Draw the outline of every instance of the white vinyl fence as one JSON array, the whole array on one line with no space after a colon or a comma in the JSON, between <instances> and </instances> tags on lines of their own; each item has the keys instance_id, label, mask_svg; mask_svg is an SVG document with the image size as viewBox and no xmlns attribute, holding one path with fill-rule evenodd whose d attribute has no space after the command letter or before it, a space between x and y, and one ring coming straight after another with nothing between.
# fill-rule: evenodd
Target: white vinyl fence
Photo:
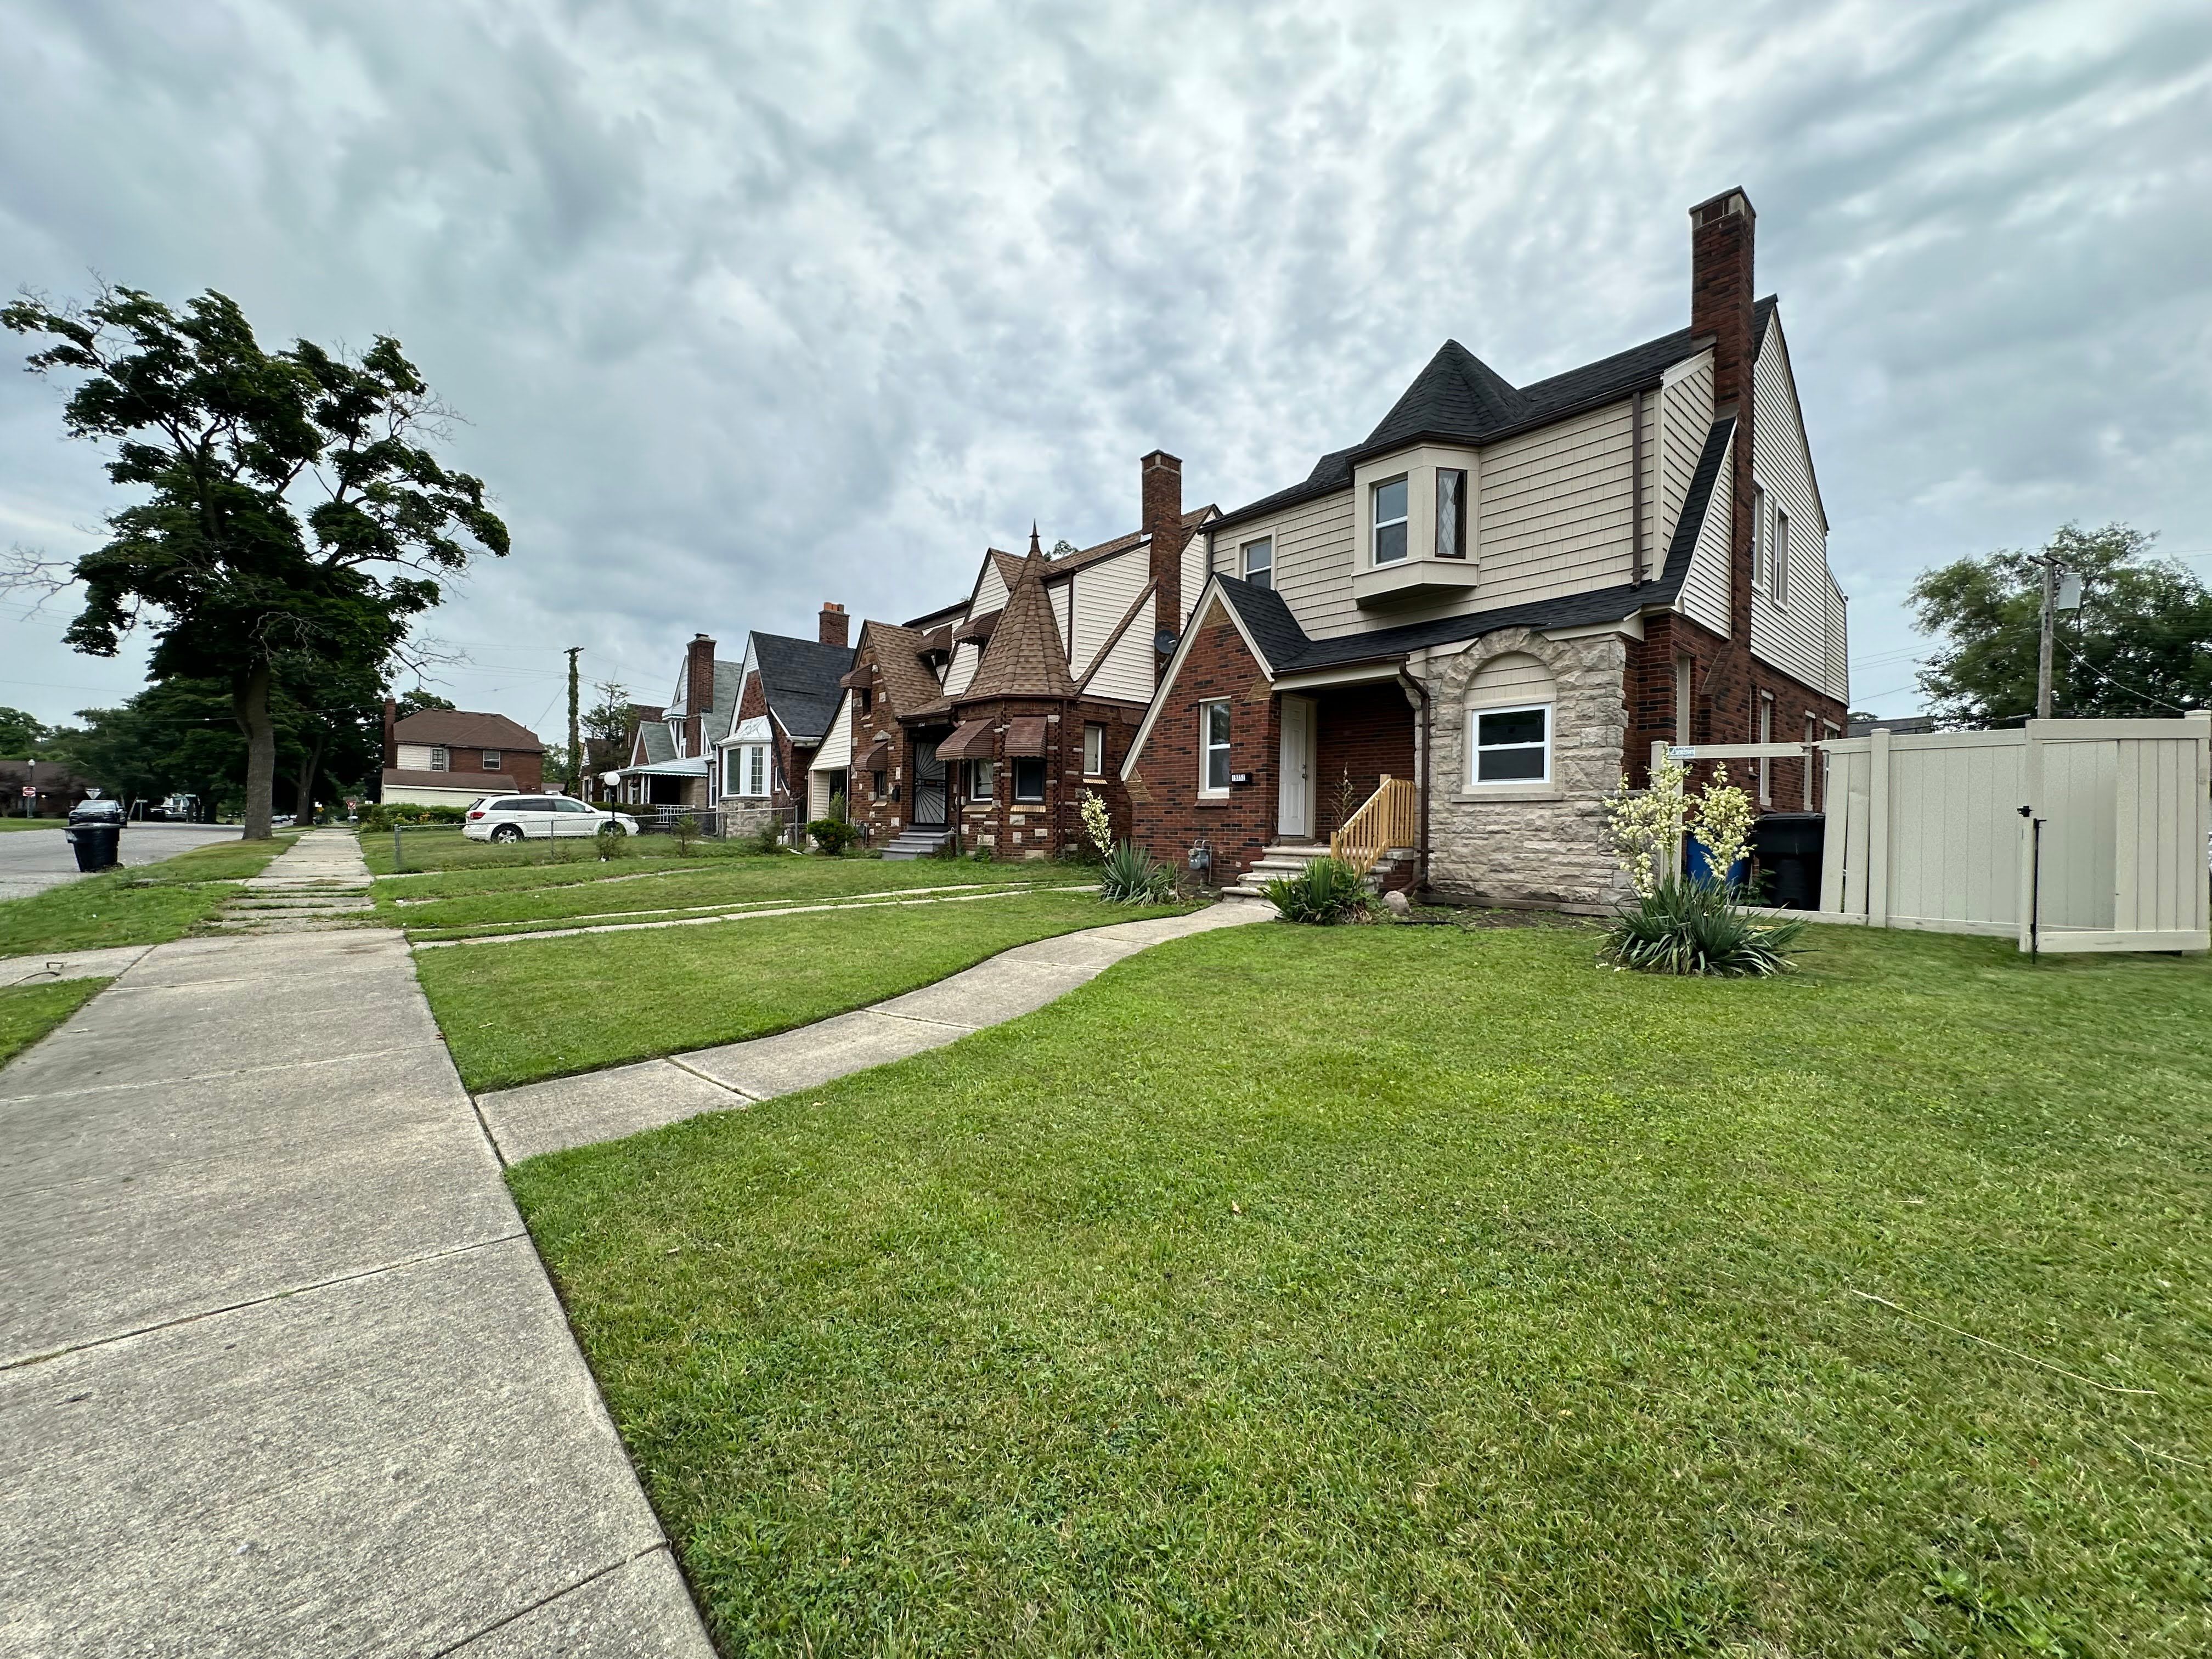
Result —
<instances>
[{"instance_id":1,"label":"white vinyl fence","mask_svg":"<svg viewBox=\"0 0 2212 1659\"><path fill-rule=\"evenodd\" d=\"M2023 951L2203 951L2209 949L2207 836L2212 830L2212 713L2177 719L2030 721L2023 730L1899 735L1887 732L1827 742L1820 920L2016 938Z\"/></svg>"}]
</instances>

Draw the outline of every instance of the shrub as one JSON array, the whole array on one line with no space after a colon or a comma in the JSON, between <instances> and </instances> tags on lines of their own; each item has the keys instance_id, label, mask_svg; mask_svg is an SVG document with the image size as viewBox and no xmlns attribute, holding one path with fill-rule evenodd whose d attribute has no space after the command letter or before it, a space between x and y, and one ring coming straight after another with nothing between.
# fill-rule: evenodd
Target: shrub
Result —
<instances>
[{"instance_id":1,"label":"shrub","mask_svg":"<svg viewBox=\"0 0 2212 1659\"><path fill-rule=\"evenodd\" d=\"M1103 859L1100 897L1109 902L1132 904L1162 902L1174 896L1176 875L1170 866L1157 860L1128 840L1115 843Z\"/></svg>"},{"instance_id":2,"label":"shrub","mask_svg":"<svg viewBox=\"0 0 2212 1659\"><path fill-rule=\"evenodd\" d=\"M783 850L782 824L779 817L772 813L763 819L754 832L752 850L761 855L770 856L779 854Z\"/></svg>"},{"instance_id":3,"label":"shrub","mask_svg":"<svg viewBox=\"0 0 2212 1659\"><path fill-rule=\"evenodd\" d=\"M612 860L627 854L630 832L617 824L611 823L602 826L595 834L598 855L602 861Z\"/></svg>"},{"instance_id":4,"label":"shrub","mask_svg":"<svg viewBox=\"0 0 2212 1659\"><path fill-rule=\"evenodd\" d=\"M362 808L358 826L362 832L387 832L399 825L441 823L460 824L466 821L465 807L399 802L374 804Z\"/></svg>"},{"instance_id":5,"label":"shrub","mask_svg":"<svg viewBox=\"0 0 2212 1659\"><path fill-rule=\"evenodd\" d=\"M860 839L860 830L848 821L835 814L833 803L832 816L810 822L806 826L806 832L823 854L837 858Z\"/></svg>"},{"instance_id":6,"label":"shrub","mask_svg":"<svg viewBox=\"0 0 2212 1659\"><path fill-rule=\"evenodd\" d=\"M1729 977L1770 976L1791 970L1790 956L1804 927L1800 921L1763 924L1738 908L1722 884L1674 877L1659 884L1607 923L1600 959L1626 969L1664 975Z\"/></svg>"},{"instance_id":7,"label":"shrub","mask_svg":"<svg viewBox=\"0 0 2212 1659\"><path fill-rule=\"evenodd\" d=\"M1330 856L1312 860L1297 876L1277 878L1267 884L1264 891L1286 921L1308 925L1330 925L1365 912L1369 898L1360 875L1345 862Z\"/></svg>"},{"instance_id":8,"label":"shrub","mask_svg":"<svg viewBox=\"0 0 2212 1659\"><path fill-rule=\"evenodd\" d=\"M700 826L697 817L691 812L686 811L678 815L671 824L670 831L676 843L677 851L680 856L689 856L700 834Z\"/></svg>"}]
</instances>

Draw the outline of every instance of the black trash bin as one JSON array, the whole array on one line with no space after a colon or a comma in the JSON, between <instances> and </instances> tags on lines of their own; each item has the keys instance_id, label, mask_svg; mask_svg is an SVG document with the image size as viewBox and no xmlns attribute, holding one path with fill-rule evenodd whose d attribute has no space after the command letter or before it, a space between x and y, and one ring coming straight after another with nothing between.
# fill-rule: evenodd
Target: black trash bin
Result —
<instances>
[{"instance_id":1,"label":"black trash bin","mask_svg":"<svg viewBox=\"0 0 2212 1659\"><path fill-rule=\"evenodd\" d=\"M1819 812L1766 813L1753 822L1751 848L1761 875L1768 877L1769 902L1777 908L1812 910L1819 908L1826 816Z\"/></svg>"},{"instance_id":2,"label":"black trash bin","mask_svg":"<svg viewBox=\"0 0 2212 1659\"><path fill-rule=\"evenodd\" d=\"M65 834L72 844L80 872L95 872L112 867L119 862L119 839L124 825L123 806L119 801L95 797L82 801L69 813Z\"/></svg>"}]
</instances>

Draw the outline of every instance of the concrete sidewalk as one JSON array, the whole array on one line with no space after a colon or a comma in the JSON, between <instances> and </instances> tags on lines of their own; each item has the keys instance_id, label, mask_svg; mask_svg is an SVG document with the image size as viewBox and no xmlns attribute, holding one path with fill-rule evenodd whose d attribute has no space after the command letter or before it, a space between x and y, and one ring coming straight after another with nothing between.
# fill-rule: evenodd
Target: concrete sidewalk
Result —
<instances>
[{"instance_id":1,"label":"concrete sidewalk","mask_svg":"<svg viewBox=\"0 0 2212 1659\"><path fill-rule=\"evenodd\" d=\"M1224 902L1190 915L1111 925L1018 946L929 986L864 1009L775 1036L478 1096L477 1110L502 1159L510 1164L537 1154L622 1137L709 1111L736 1109L926 1051L1043 1006L1129 956L1158 943L1222 927L1272 920L1277 912L1267 903Z\"/></svg>"},{"instance_id":2,"label":"concrete sidewalk","mask_svg":"<svg viewBox=\"0 0 2212 1659\"><path fill-rule=\"evenodd\" d=\"M362 929L156 946L60 1030L0 1072L0 1656L254 1655L708 1656L712 1651L436 1030L397 933ZM331 840L312 835L270 869L278 890L307 874L344 887L356 878Z\"/></svg>"}]
</instances>

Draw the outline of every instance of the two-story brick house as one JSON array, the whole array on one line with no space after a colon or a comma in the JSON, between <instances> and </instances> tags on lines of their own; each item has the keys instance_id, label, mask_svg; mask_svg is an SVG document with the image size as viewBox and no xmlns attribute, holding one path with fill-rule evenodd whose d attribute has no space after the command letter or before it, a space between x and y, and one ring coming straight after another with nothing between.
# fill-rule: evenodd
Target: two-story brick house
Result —
<instances>
[{"instance_id":1,"label":"two-story brick house","mask_svg":"<svg viewBox=\"0 0 2212 1659\"><path fill-rule=\"evenodd\" d=\"M1397 878L1451 897L1589 905L1619 890L1602 832L1602 797L1644 771L1650 743L1796 742L1841 734L1847 696L1844 600L1826 565L1825 519L1777 301L1753 298L1753 210L1740 190L1692 209L1690 326L1568 373L1518 388L1448 341L1364 441L1323 457L1304 482L1215 519L1203 531L1205 583L1122 769L1140 841L1175 860L1204 842L1224 874L1309 854L1392 777L1407 844ZM1774 808L1814 805L1811 769L1795 759L1736 769Z\"/></svg>"},{"instance_id":2,"label":"two-story brick house","mask_svg":"<svg viewBox=\"0 0 2212 1659\"><path fill-rule=\"evenodd\" d=\"M543 744L535 734L501 714L427 708L399 718L395 700L386 698L383 708L383 753L379 795L386 803L466 806L485 793L534 793L543 789Z\"/></svg>"},{"instance_id":3,"label":"two-story brick house","mask_svg":"<svg viewBox=\"0 0 2212 1659\"><path fill-rule=\"evenodd\" d=\"M817 617L817 638L812 640L750 631L738 672L739 694L714 744L719 759L713 781L714 799L738 832L748 832L771 814L790 831L799 816L793 809L805 805L810 770L839 709L842 680L852 665L854 654L848 642L849 618L842 604L824 603Z\"/></svg>"},{"instance_id":4,"label":"two-story brick house","mask_svg":"<svg viewBox=\"0 0 2212 1659\"><path fill-rule=\"evenodd\" d=\"M1218 509L1182 510L1180 460L1157 451L1141 460L1139 528L1082 550L1048 557L1034 529L1025 556L989 549L965 598L902 625L867 623L836 720L815 761L817 798L846 787L854 817L890 857L921 856L951 843L1006 857L1048 857L1082 837L1081 802L1086 793L1103 798L1117 825L1130 823L1118 768L1154 691L1162 641L1173 640L1203 572L1195 533Z\"/></svg>"}]
</instances>

